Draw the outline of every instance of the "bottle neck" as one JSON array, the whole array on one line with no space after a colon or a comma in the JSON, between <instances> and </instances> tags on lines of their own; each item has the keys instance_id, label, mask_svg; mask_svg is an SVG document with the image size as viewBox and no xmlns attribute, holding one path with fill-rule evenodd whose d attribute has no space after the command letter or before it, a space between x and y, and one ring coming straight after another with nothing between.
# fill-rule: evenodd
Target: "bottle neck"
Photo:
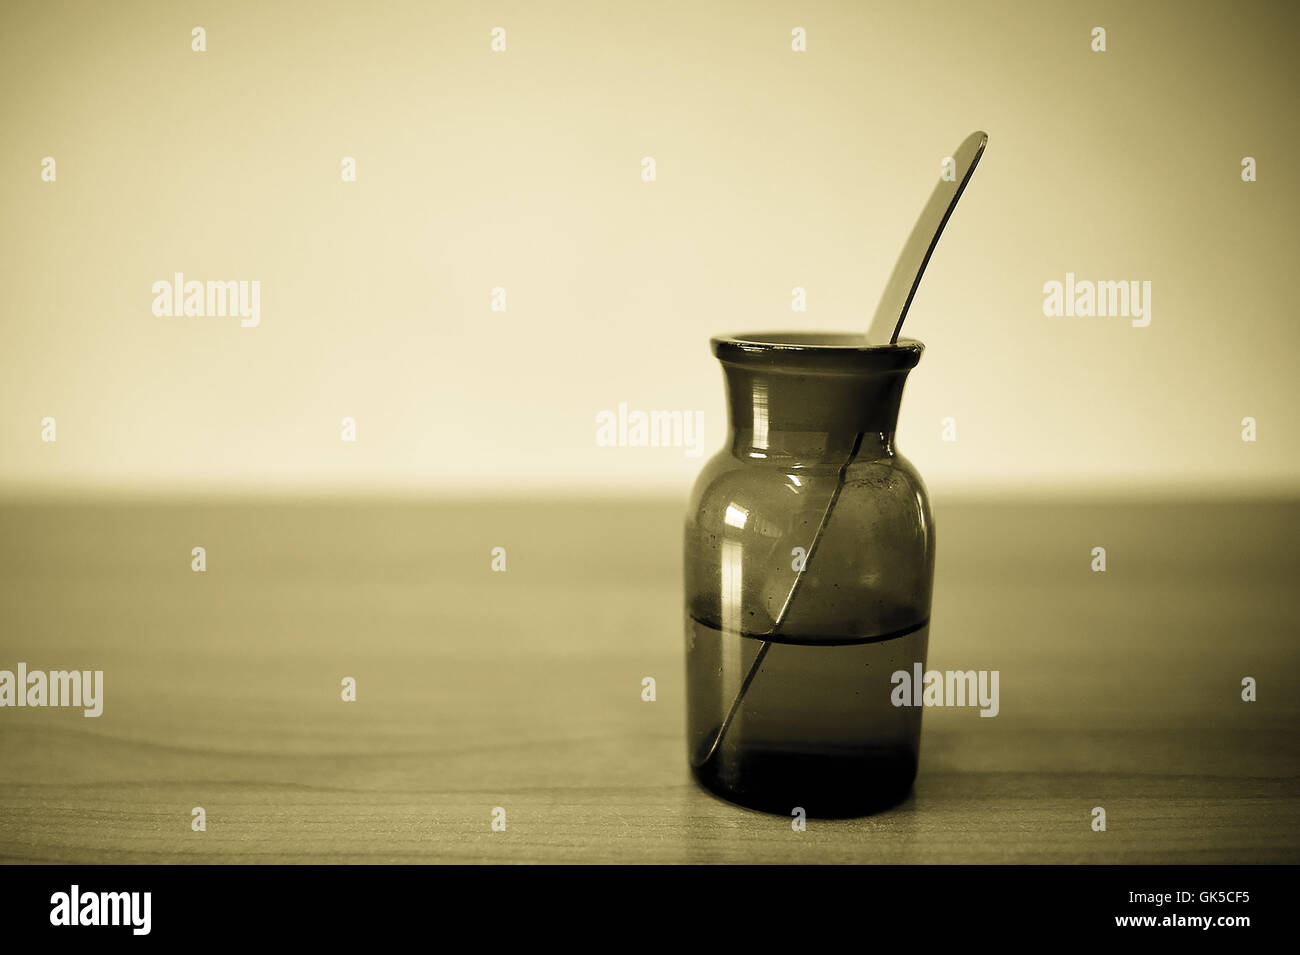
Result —
<instances>
[{"instance_id":1,"label":"bottle neck","mask_svg":"<svg viewBox=\"0 0 1300 955\"><path fill-rule=\"evenodd\" d=\"M858 444L858 456L878 457L892 453L899 409L908 369L823 373L806 369L785 371L771 366L759 368L724 362L729 420L728 440L733 454L758 461L766 460L789 465L841 464Z\"/></svg>"}]
</instances>

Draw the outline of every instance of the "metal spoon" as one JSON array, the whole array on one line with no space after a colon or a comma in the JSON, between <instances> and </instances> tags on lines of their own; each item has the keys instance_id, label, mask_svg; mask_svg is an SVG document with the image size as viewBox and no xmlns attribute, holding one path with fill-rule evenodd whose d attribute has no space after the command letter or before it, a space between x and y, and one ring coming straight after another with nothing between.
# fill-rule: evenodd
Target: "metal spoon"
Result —
<instances>
[{"instance_id":1,"label":"metal spoon","mask_svg":"<svg viewBox=\"0 0 1300 955\"><path fill-rule=\"evenodd\" d=\"M951 157L954 161L953 179L941 178L935 187L900 254L880 300L866 335L867 345L895 343L930 258L948 221L986 146L988 138L984 131L975 131L965 139Z\"/></svg>"}]
</instances>

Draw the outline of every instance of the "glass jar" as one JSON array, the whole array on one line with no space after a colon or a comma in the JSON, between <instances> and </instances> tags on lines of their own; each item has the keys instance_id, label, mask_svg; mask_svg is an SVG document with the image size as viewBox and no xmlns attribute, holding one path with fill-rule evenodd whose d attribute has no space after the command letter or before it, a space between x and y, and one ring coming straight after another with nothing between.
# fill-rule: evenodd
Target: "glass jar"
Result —
<instances>
[{"instance_id":1,"label":"glass jar","mask_svg":"<svg viewBox=\"0 0 1300 955\"><path fill-rule=\"evenodd\" d=\"M893 446L905 376L918 362L924 345L908 338L885 346L865 346L858 336L816 333L769 333L711 339L713 351L723 367L730 419L726 446L705 464L692 492L685 534L688 742L691 771L707 789L742 805L787 815L801 807L810 818L860 815L894 805L908 794L916 775L922 714L893 674L925 666L935 553L934 527L928 495L918 472Z\"/></svg>"}]
</instances>

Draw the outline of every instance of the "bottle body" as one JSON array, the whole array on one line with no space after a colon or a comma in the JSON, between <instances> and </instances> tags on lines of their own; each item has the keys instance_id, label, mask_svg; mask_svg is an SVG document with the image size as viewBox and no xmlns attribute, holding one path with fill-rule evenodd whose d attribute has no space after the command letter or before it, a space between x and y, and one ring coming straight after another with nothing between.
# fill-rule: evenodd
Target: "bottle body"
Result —
<instances>
[{"instance_id":1,"label":"bottle body","mask_svg":"<svg viewBox=\"0 0 1300 955\"><path fill-rule=\"evenodd\" d=\"M728 386L730 427L726 447L707 462L692 492L685 533L688 752L693 772L703 786L746 806L788 814L797 807L814 817L856 815L887 807L907 795L917 770L922 708L898 704L894 674L926 663L934 558L934 531L928 496L917 471L893 447L893 434L904 377L920 356L920 343L865 348L839 344L838 336L804 336L802 345L715 338Z\"/></svg>"}]
</instances>

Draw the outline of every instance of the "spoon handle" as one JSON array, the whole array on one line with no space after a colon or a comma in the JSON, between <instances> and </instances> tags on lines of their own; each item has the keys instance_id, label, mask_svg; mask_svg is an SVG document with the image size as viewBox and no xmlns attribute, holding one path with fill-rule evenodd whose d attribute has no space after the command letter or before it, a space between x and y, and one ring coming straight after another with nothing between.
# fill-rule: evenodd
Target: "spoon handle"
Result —
<instances>
[{"instance_id":1,"label":"spoon handle","mask_svg":"<svg viewBox=\"0 0 1300 955\"><path fill-rule=\"evenodd\" d=\"M952 179L941 178L921 213L895 265L867 332L866 344L875 345L895 342L928 262L949 218L984 151L988 137L982 130L969 135L952 155L955 165Z\"/></svg>"}]
</instances>

